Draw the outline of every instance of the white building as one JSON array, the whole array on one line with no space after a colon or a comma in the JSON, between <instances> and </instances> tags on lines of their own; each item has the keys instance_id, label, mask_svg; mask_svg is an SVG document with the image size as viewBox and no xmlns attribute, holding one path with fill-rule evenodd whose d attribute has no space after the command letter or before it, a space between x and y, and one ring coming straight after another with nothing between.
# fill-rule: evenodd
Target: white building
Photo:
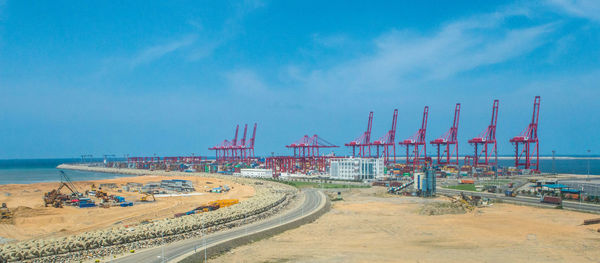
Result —
<instances>
[{"instance_id":1,"label":"white building","mask_svg":"<svg viewBox=\"0 0 600 263\"><path fill-rule=\"evenodd\" d=\"M378 177L382 177L384 174L384 162L383 158L342 158L340 159L331 159L330 164L330 176L332 179L351 180L363 180L374 179Z\"/></svg>"},{"instance_id":2,"label":"white building","mask_svg":"<svg viewBox=\"0 0 600 263\"><path fill-rule=\"evenodd\" d=\"M271 178L273 177L273 173L271 169L240 169L240 175L244 177L254 177Z\"/></svg>"}]
</instances>

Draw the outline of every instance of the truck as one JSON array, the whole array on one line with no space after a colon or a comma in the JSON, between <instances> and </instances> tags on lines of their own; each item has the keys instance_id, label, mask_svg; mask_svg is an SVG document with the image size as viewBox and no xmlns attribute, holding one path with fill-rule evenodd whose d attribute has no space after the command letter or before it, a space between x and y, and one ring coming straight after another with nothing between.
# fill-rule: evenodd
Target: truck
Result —
<instances>
[{"instance_id":1,"label":"truck","mask_svg":"<svg viewBox=\"0 0 600 263\"><path fill-rule=\"evenodd\" d=\"M542 203L546 203L560 205L562 204L562 199L559 197L550 196L544 195L541 200Z\"/></svg>"},{"instance_id":2,"label":"truck","mask_svg":"<svg viewBox=\"0 0 600 263\"><path fill-rule=\"evenodd\" d=\"M514 191L510 190L506 190L505 192L505 196L510 197L516 197L516 193Z\"/></svg>"}]
</instances>

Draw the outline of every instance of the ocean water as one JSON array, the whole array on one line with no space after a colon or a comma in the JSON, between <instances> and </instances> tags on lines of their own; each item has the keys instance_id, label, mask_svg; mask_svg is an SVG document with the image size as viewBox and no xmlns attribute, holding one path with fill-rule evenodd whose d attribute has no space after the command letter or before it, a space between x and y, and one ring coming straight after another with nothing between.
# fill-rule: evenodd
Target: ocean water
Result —
<instances>
[{"instance_id":1,"label":"ocean water","mask_svg":"<svg viewBox=\"0 0 600 263\"><path fill-rule=\"evenodd\" d=\"M555 169L556 173L577 174L588 174L588 162L589 164L589 173L592 175L600 175L600 159L555 159ZM550 173L554 172L553 164L553 160L540 159L540 171ZM506 167L514 167L514 159L507 160L502 159L498 160L499 166Z\"/></svg>"},{"instance_id":2,"label":"ocean water","mask_svg":"<svg viewBox=\"0 0 600 263\"><path fill-rule=\"evenodd\" d=\"M72 163L79 162L81 159L20 159L16 160L0 160L0 184L22 184L44 182L53 182L60 181L60 177L59 170L55 167L63 163ZM555 164L557 173L588 174L588 162L589 164L589 172L593 175L600 175L600 159L556 159ZM127 176L118 174L65 170L65 173L74 181L94 180L115 178ZM540 160L541 171L550 173L554 171L553 166L553 160ZM499 159L499 165L503 167L514 166L514 160ZM100 158L92 161L101 162ZM399 161L404 160L400 156Z\"/></svg>"},{"instance_id":3,"label":"ocean water","mask_svg":"<svg viewBox=\"0 0 600 263\"><path fill-rule=\"evenodd\" d=\"M59 164L68 163L72 163L80 161L79 159L20 159L16 160L0 160L0 184L23 184L45 182L55 182L60 181L59 169L55 169ZM108 173L91 172L64 170L65 173L74 181L96 180L101 179L108 179L129 176L131 175L124 175ZM102 160L93 160L97 162Z\"/></svg>"}]
</instances>

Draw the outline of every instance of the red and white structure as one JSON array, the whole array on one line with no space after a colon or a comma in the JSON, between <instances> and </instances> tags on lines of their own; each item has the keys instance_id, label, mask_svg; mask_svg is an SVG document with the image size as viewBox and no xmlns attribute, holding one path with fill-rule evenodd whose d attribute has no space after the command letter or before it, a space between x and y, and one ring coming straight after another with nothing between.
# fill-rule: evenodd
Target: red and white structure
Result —
<instances>
[{"instance_id":1,"label":"red and white structure","mask_svg":"<svg viewBox=\"0 0 600 263\"><path fill-rule=\"evenodd\" d=\"M320 148L331 148L340 147L326 141L315 134L310 137L307 135L285 147L293 149L294 156L299 157L311 157L320 156Z\"/></svg>"},{"instance_id":2,"label":"red and white structure","mask_svg":"<svg viewBox=\"0 0 600 263\"><path fill-rule=\"evenodd\" d=\"M321 138L316 134L310 137L306 135L294 142L286 146L286 147L293 150L294 156L277 156L267 157L265 160L265 164L268 169L272 169L275 174L286 173L295 173L299 172L316 171L325 172L331 158L338 158L340 157L320 155L320 149L335 148L339 147Z\"/></svg>"},{"instance_id":3,"label":"red and white structure","mask_svg":"<svg viewBox=\"0 0 600 263\"><path fill-rule=\"evenodd\" d=\"M396 163L396 155L395 138L397 121L398 111L399 110L395 109L393 114L392 125L390 130L383 136L376 140L372 142L372 145L376 147L377 157L383 156L384 160L385 165L390 162L390 156L393 156L393 162ZM382 149L382 155L380 155L380 146ZM390 147L392 148L392 152L390 152Z\"/></svg>"},{"instance_id":4,"label":"red and white structure","mask_svg":"<svg viewBox=\"0 0 600 263\"><path fill-rule=\"evenodd\" d=\"M245 125L243 138L240 143L238 140L239 124L236 127L234 138L230 141L226 140L219 144L208 149L215 151L215 155L217 162L242 161L247 161L254 158L254 146L256 131L257 124L255 122L252 136L249 141L246 141L247 125Z\"/></svg>"},{"instance_id":5,"label":"red and white structure","mask_svg":"<svg viewBox=\"0 0 600 263\"><path fill-rule=\"evenodd\" d=\"M373 114L372 110L369 114L367 129L365 132L351 142L345 144L345 146L352 147L352 157L371 157L371 145L372 145L370 141L372 124L373 118ZM356 153L356 148L358 148L358 156Z\"/></svg>"},{"instance_id":6,"label":"red and white structure","mask_svg":"<svg viewBox=\"0 0 600 263\"><path fill-rule=\"evenodd\" d=\"M493 166L497 164L497 152L496 131L497 119L499 107L499 100L495 99L493 103L491 121L489 126L481 133L476 137L473 138L468 141L469 144L473 145L474 149L474 156L467 156L465 159L465 163L468 163L468 159L471 158L473 162L473 166L477 167L482 166Z\"/></svg>"},{"instance_id":7,"label":"red and white structure","mask_svg":"<svg viewBox=\"0 0 600 263\"><path fill-rule=\"evenodd\" d=\"M515 165L517 168L522 167L525 169L532 169L539 172L539 151L538 128L538 124L540 104L540 96L536 96L534 100L532 118L528 127L517 136L509 140L515 147ZM519 145L523 145L520 150Z\"/></svg>"},{"instance_id":8,"label":"red and white structure","mask_svg":"<svg viewBox=\"0 0 600 263\"><path fill-rule=\"evenodd\" d=\"M458 143L457 134L459 122L461 104L457 103L455 107L453 123L450 129L444 134L440 137L430 142L433 145L437 146L437 165L454 165L458 166L459 162L458 149Z\"/></svg>"},{"instance_id":9,"label":"red and white structure","mask_svg":"<svg viewBox=\"0 0 600 263\"><path fill-rule=\"evenodd\" d=\"M428 116L429 107L425 105L424 109L421 128L412 136L398 143L406 147L406 164L413 167L413 169L428 160L426 150L426 139L425 141ZM412 151L410 150L412 146Z\"/></svg>"}]
</instances>

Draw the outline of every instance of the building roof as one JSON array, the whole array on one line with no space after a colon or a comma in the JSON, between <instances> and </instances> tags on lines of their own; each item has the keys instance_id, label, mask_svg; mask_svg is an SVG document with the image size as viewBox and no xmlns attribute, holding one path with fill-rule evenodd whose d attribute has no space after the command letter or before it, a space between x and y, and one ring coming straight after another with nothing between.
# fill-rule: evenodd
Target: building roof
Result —
<instances>
[{"instance_id":1,"label":"building roof","mask_svg":"<svg viewBox=\"0 0 600 263\"><path fill-rule=\"evenodd\" d=\"M580 192L580 190L574 189L561 189L561 192L570 193L574 193L579 194Z\"/></svg>"},{"instance_id":2,"label":"building roof","mask_svg":"<svg viewBox=\"0 0 600 263\"><path fill-rule=\"evenodd\" d=\"M545 184L541 186L549 188L553 189L556 189L569 188L569 186L561 184Z\"/></svg>"}]
</instances>

